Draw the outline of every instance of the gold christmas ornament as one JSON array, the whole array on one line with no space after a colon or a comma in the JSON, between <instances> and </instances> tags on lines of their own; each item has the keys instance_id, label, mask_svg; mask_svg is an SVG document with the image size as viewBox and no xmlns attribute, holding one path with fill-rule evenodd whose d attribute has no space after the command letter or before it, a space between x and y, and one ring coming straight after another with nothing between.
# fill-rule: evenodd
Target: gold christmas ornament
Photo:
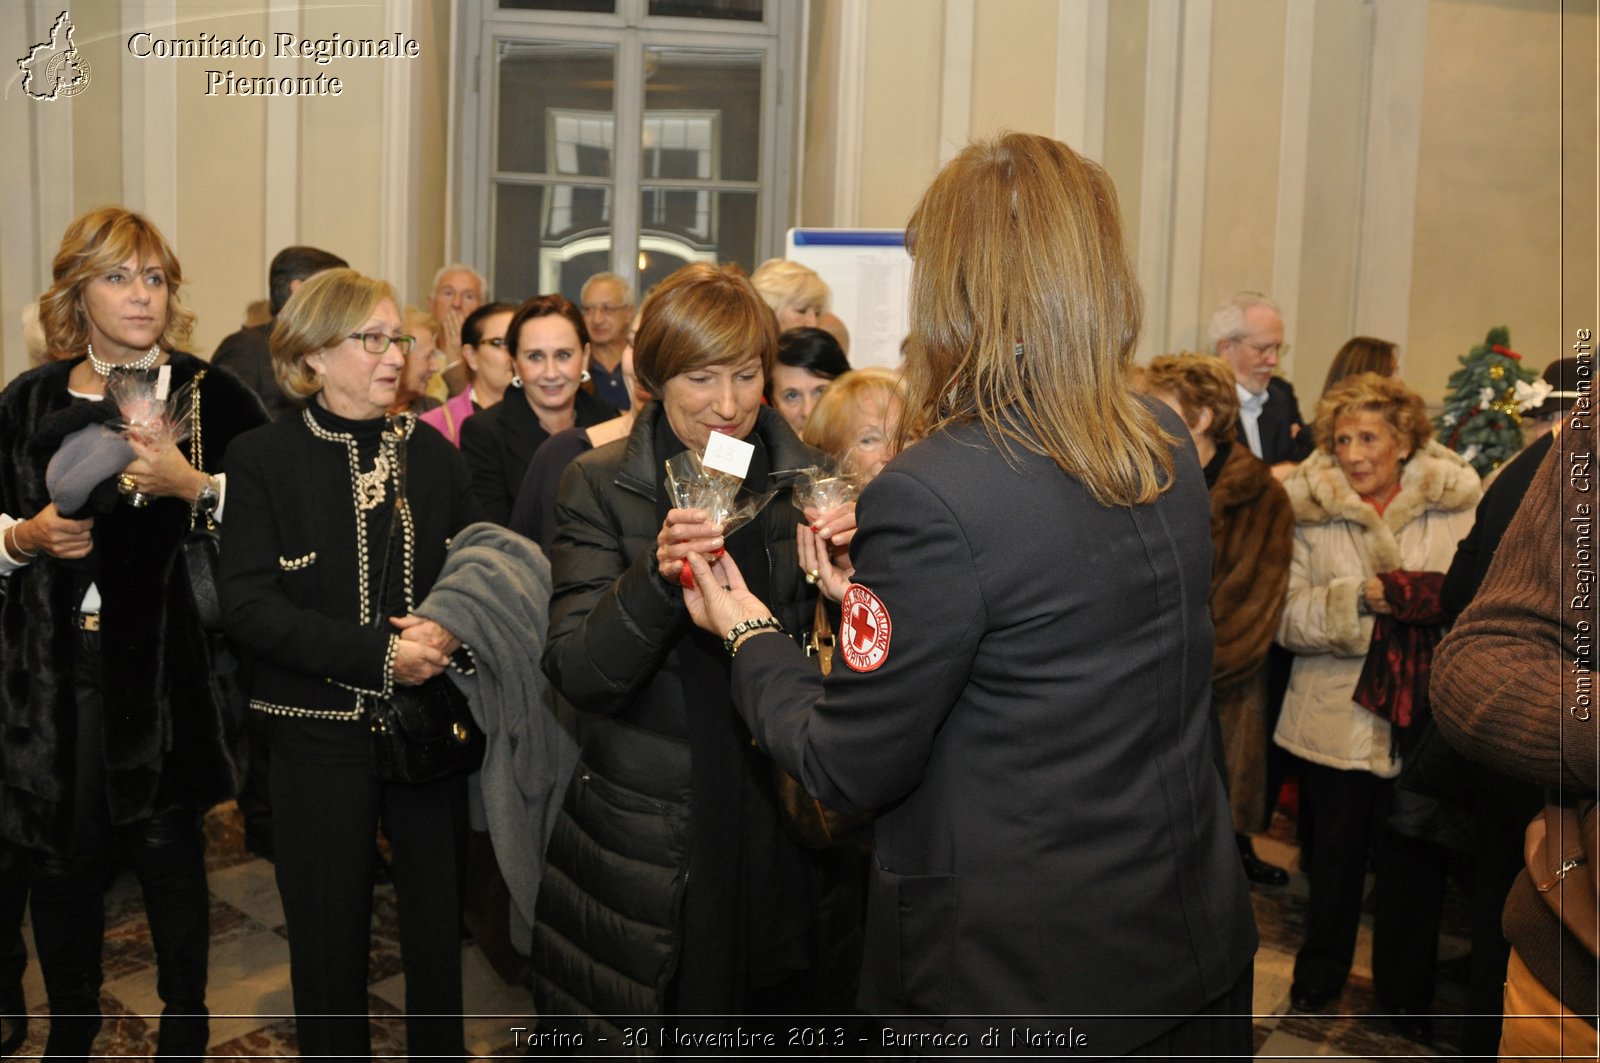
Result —
<instances>
[{"instance_id":1,"label":"gold christmas ornament","mask_svg":"<svg viewBox=\"0 0 1600 1063\"><path fill-rule=\"evenodd\" d=\"M1488 368L1488 374L1491 379L1498 380L1502 379L1505 374L1503 366L1492 366Z\"/></svg>"}]
</instances>

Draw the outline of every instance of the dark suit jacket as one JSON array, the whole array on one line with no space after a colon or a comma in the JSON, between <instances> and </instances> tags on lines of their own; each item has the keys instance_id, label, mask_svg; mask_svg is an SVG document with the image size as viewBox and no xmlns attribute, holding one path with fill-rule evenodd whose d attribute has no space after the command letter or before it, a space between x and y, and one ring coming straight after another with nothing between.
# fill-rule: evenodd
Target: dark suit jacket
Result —
<instances>
[{"instance_id":1,"label":"dark suit jacket","mask_svg":"<svg viewBox=\"0 0 1600 1063\"><path fill-rule=\"evenodd\" d=\"M273 321L261 325L244 328L228 336L220 343L211 360L212 364L229 369L257 394L273 421L298 411L300 407L283 393L272 370L269 342Z\"/></svg>"},{"instance_id":2,"label":"dark suit jacket","mask_svg":"<svg viewBox=\"0 0 1600 1063\"><path fill-rule=\"evenodd\" d=\"M536 450L549 437L520 388L510 388L503 401L462 421L460 428L460 448L471 469L473 490L487 519L502 525L507 525L526 472ZM580 389L575 403L576 427L586 427L617 417L617 412L612 406Z\"/></svg>"},{"instance_id":3,"label":"dark suit jacket","mask_svg":"<svg viewBox=\"0 0 1600 1063\"><path fill-rule=\"evenodd\" d=\"M1274 376L1268 383L1269 399L1263 408L1258 422L1262 445L1262 461L1269 466L1285 461L1301 462L1313 452L1314 446L1311 429L1304 422L1293 386L1287 381ZM1237 439L1248 447L1248 438L1242 416L1236 428ZM1298 434L1293 430L1299 425Z\"/></svg>"},{"instance_id":4,"label":"dark suit jacket","mask_svg":"<svg viewBox=\"0 0 1600 1063\"><path fill-rule=\"evenodd\" d=\"M902 453L869 485L860 502L854 590L847 594L833 671L825 680L791 639L760 634L741 645L733 664L735 702L762 746L826 805L844 810L878 809L860 1004L912 1030L983 1030L989 1022L949 1015L1047 1014L1086 1033L1094 1056L1115 1055L1151 1039L1229 990L1251 963L1257 936L1210 736L1210 510L1204 479L1179 418L1161 406L1160 423L1179 440L1178 481L1152 505L1103 507L1049 459L1021 452L1009 463L976 425L938 432ZM852 660L852 646L882 649L881 659Z\"/></svg>"},{"instance_id":5,"label":"dark suit jacket","mask_svg":"<svg viewBox=\"0 0 1600 1063\"><path fill-rule=\"evenodd\" d=\"M1475 524L1468 534L1458 545L1457 552L1446 575L1441 592L1441 605L1445 614L1445 625L1449 626L1469 603L1481 585L1503 537L1529 488L1542 461L1553 445L1554 437L1548 433L1530 445L1505 466L1485 492L1477 507Z\"/></svg>"}]
</instances>

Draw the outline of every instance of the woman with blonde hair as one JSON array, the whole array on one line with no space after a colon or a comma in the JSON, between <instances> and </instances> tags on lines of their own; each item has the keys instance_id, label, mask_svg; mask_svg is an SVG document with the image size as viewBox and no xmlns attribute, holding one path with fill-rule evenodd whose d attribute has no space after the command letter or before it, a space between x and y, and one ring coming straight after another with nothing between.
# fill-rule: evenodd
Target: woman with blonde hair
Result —
<instances>
[{"instance_id":1,"label":"woman with blonde hair","mask_svg":"<svg viewBox=\"0 0 1600 1063\"><path fill-rule=\"evenodd\" d=\"M233 764L209 647L179 548L194 525L221 522L224 509L223 459L236 435L267 420L258 399L230 374L209 372L204 361L180 351L194 318L180 300L183 272L171 248L147 218L113 206L86 213L70 223L52 265L53 283L40 302L49 360L15 379L0 399L0 571L7 579L0 605L0 665L7 693L0 707L0 838L22 852L29 876L35 941L52 1013L46 1055L84 1059L100 1026L104 888L121 859L132 865L143 893L159 965L158 991L164 1006L157 1049L164 1054L203 1055L208 1031L206 1004L209 910L200 813L233 793ZM192 389L194 431L182 445L129 437L133 458L118 474L114 440L107 469L104 450L72 465L86 434L119 412L105 399L111 382L134 373Z\"/></svg>"},{"instance_id":2,"label":"woman with blonde hair","mask_svg":"<svg viewBox=\"0 0 1600 1063\"><path fill-rule=\"evenodd\" d=\"M1183 418L1196 449L1209 492L1213 554L1210 603L1215 639L1212 667L1212 710L1220 729L1222 762L1239 850L1247 877L1258 885L1282 886L1288 883L1288 872L1259 859L1249 836L1265 829L1270 810L1266 789L1268 740L1266 659L1283 609L1292 544L1292 516L1287 495L1265 465L1235 438L1239 404L1234 373L1220 357L1191 355L1156 357L1140 376L1141 389L1166 403Z\"/></svg>"},{"instance_id":3,"label":"woman with blonde hair","mask_svg":"<svg viewBox=\"0 0 1600 1063\"><path fill-rule=\"evenodd\" d=\"M281 419L240 441L227 465L236 485L236 514L222 556L221 592L227 628L248 656L251 711L258 714L268 744L276 878L285 914L299 1048L308 1059L370 1056L367 991L373 880L372 842L380 822L392 846L401 954L405 968L407 1048L412 1058L461 1056L463 1049L458 853L465 839L466 791L462 774L416 785L380 779L375 768L369 710L398 685L417 686L462 662L455 634L413 612L438 579L450 540L479 516L465 460L438 432L418 429L414 413L390 415L410 344L390 285L348 269L331 269L307 279L280 311L271 339L275 371L285 394L306 403L299 416Z\"/></svg>"},{"instance_id":4,"label":"woman with blonde hair","mask_svg":"<svg viewBox=\"0 0 1600 1063\"><path fill-rule=\"evenodd\" d=\"M773 258L763 263L750 277L750 282L776 316L780 333L801 327L818 328L821 316L828 308L830 293L828 286L816 272L803 265L789 260Z\"/></svg>"},{"instance_id":5,"label":"woman with blonde hair","mask_svg":"<svg viewBox=\"0 0 1600 1063\"><path fill-rule=\"evenodd\" d=\"M1426 688L1428 657L1442 621L1439 592L1458 543L1473 525L1473 510L1481 494L1478 476L1467 461L1436 442L1421 398L1396 379L1368 373L1347 378L1322 397L1313 423L1317 449L1285 483L1296 521L1288 595L1276 640L1296 655L1274 741L1303 761L1300 785L1315 814L1305 938L1296 958L1290 1004L1298 1011L1318 1011L1337 999L1349 975L1361 914L1366 870L1376 828L1383 822L1402 760L1427 720ZM1384 872L1385 854L1380 846L1376 891L1383 906L1391 892L1408 888ZM1382 686L1361 682L1365 674L1387 680ZM1376 641L1381 627L1387 645Z\"/></svg>"},{"instance_id":6,"label":"woman with blonde hair","mask_svg":"<svg viewBox=\"0 0 1600 1063\"><path fill-rule=\"evenodd\" d=\"M969 146L939 173L907 228L913 263L904 440L927 426L864 490L835 666L820 682L815 668L745 580L746 560L716 553L716 540L689 542L689 611L731 653L733 700L761 747L826 807L877 812L860 1004L912 1045L917 1036L966 1032L976 1042L994 1014L1080 1017L1069 1021L1097 1055L1250 1055L1251 961L1257 939L1222 786L1212 758L1209 505L1183 422L1160 403L1133 395L1129 370L1140 321L1139 286L1124 245L1111 178L1062 143L1018 133ZM1068 1019L1030 1019L1030 1027L1066 1037Z\"/></svg>"}]
</instances>

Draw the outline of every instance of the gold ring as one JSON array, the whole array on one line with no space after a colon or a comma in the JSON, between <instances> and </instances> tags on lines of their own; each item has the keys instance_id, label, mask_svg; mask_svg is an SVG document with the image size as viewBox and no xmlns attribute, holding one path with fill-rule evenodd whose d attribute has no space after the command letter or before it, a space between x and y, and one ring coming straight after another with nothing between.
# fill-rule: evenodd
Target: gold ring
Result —
<instances>
[{"instance_id":1,"label":"gold ring","mask_svg":"<svg viewBox=\"0 0 1600 1063\"><path fill-rule=\"evenodd\" d=\"M816 568L812 568L806 572L805 579L808 584L816 584L820 578L820 571Z\"/></svg>"},{"instance_id":2,"label":"gold ring","mask_svg":"<svg viewBox=\"0 0 1600 1063\"><path fill-rule=\"evenodd\" d=\"M117 479L117 487L119 492L125 495L137 493L138 489L137 480L132 474L126 473L121 473Z\"/></svg>"}]
</instances>

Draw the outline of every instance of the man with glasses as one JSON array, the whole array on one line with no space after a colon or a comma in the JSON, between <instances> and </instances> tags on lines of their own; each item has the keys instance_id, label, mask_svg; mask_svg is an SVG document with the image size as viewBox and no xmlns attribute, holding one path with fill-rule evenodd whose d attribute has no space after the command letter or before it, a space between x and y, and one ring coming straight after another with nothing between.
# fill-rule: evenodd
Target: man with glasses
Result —
<instances>
[{"instance_id":1,"label":"man with glasses","mask_svg":"<svg viewBox=\"0 0 1600 1063\"><path fill-rule=\"evenodd\" d=\"M1223 304L1212 317L1210 333L1218 356L1233 368L1241 406L1237 437L1283 481L1313 449L1312 434L1304 422L1292 384L1274 375L1276 366L1289 349L1284 340L1284 325L1278 305L1260 293L1240 292Z\"/></svg>"},{"instance_id":2,"label":"man with glasses","mask_svg":"<svg viewBox=\"0 0 1600 1063\"><path fill-rule=\"evenodd\" d=\"M436 273L429 301L429 311L440 324L437 348L445 360L441 376L450 396L458 394L470 384L470 372L461 360L461 327L466 318L485 301L487 285L484 276L471 266L457 262L444 266Z\"/></svg>"},{"instance_id":3,"label":"man with glasses","mask_svg":"<svg viewBox=\"0 0 1600 1063\"><path fill-rule=\"evenodd\" d=\"M619 410L628 410L631 405L631 395L622 373L622 353L628 342L628 325L633 315L632 294L626 281L615 273L601 272L590 277L581 288L581 308L590 339L589 349L591 356L589 368L596 395Z\"/></svg>"}]
</instances>

